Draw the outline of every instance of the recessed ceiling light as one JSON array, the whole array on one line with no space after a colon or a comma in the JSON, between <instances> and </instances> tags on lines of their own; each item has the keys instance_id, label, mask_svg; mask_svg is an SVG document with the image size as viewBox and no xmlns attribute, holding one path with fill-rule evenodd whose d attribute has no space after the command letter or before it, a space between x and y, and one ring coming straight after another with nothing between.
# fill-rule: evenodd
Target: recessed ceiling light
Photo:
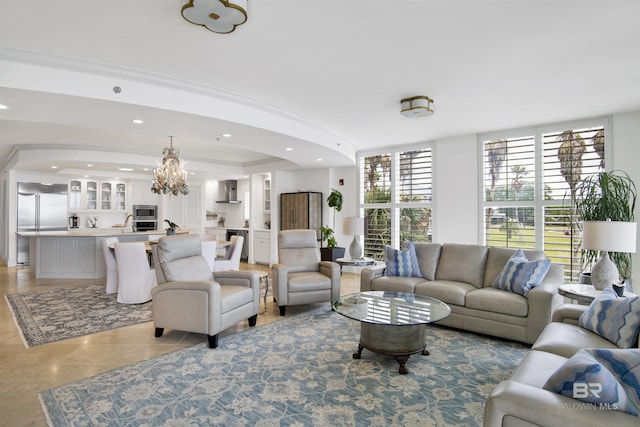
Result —
<instances>
[{"instance_id":1,"label":"recessed ceiling light","mask_svg":"<svg viewBox=\"0 0 640 427\"><path fill-rule=\"evenodd\" d=\"M285 150L288 151L293 151L293 148L289 147L286 147Z\"/></svg>"},{"instance_id":2,"label":"recessed ceiling light","mask_svg":"<svg viewBox=\"0 0 640 427\"><path fill-rule=\"evenodd\" d=\"M57 169L58 167L54 165L55 166L51 166L51 169Z\"/></svg>"},{"instance_id":3,"label":"recessed ceiling light","mask_svg":"<svg viewBox=\"0 0 640 427\"><path fill-rule=\"evenodd\" d=\"M121 171L132 171L135 169L123 167L119 167L118 170Z\"/></svg>"},{"instance_id":4,"label":"recessed ceiling light","mask_svg":"<svg viewBox=\"0 0 640 427\"><path fill-rule=\"evenodd\" d=\"M320 162L324 160L322 158L318 158L317 157L316 161Z\"/></svg>"},{"instance_id":5,"label":"recessed ceiling light","mask_svg":"<svg viewBox=\"0 0 640 427\"><path fill-rule=\"evenodd\" d=\"M222 135L223 137L228 138L232 136L230 133L223 133Z\"/></svg>"},{"instance_id":6,"label":"recessed ceiling light","mask_svg":"<svg viewBox=\"0 0 640 427\"><path fill-rule=\"evenodd\" d=\"M95 165L91 164L87 164L87 167L92 167Z\"/></svg>"},{"instance_id":7,"label":"recessed ceiling light","mask_svg":"<svg viewBox=\"0 0 640 427\"><path fill-rule=\"evenodd\" d=\"M147 168L143 168L143 171L148 171L151 169Z\"/></svg>"},{"instance_id":8,"label":"recessed ceiling light","mask_svg":"<svg viewBox=\"0 0 640 427\"><path fill-rule=\"evenodd\" d=\"M8 107L6 105L0 104L0 110L8 109Z\"/></svg>"},{"instance_id":9,"label":"recessed ceiling light","mask_svg":"<svg viewBox=\"0 0 640 427\"><path fill-rule=\"evenodd\" d=\"M131 121L135 124L140 124L144 123L144 121L140 119L134 119Z\"/></svg>"}]
</instances>

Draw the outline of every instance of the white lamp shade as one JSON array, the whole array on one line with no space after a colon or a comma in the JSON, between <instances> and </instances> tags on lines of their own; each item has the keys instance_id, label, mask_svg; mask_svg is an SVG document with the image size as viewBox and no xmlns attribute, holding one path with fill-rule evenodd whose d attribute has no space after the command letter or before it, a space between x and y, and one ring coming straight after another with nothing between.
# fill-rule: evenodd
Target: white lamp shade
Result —
<instances>
[{"instance_id":1,"label":"white lamp shade","mask_svg":"<svg viewBox=\"0 0 640 427\"><path fill-rule=\"evenodd\" d=\"M353 218L345 218L343 221L343 233L346 235L360 235L364 234L364 218L355 217Z\"/></svg>"},{"instance_id":2,"label":"white lamp shade","mask_svg":"<svg viewBox=\"0 0 640 427\"><path fill-rule=\"evenodd\" d=\"M636 252L636 222L608 221L585 221L583 224L582 244L584 249L591 250L595 250L611 252L632 253Z\"/></svg>"}]
</instances>

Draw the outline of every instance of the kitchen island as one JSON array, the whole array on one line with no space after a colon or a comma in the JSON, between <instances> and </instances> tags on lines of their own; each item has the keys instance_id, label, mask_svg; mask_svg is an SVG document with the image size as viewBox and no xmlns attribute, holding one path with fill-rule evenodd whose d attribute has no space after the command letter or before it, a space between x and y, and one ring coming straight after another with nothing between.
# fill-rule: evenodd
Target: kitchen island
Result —
<instances>
[{"instance_id":1,"label":"kitchen island","mask_svg":"<svg viewBox=\"0 0 640 427\"><path fill-rule=\"evenodd\" d=\"M31 232L18 232L17 236L30 237L30 265L37 278L46 278L93 279L106 277L106 271L104 259L102 252L101 239L108 237L117 237L121 242L154 240L166 234L163 230L140 232L134 232L126 228L113 228L113 230L105 229L81 229L69 231Z\"/></svg>"}]
</instances>

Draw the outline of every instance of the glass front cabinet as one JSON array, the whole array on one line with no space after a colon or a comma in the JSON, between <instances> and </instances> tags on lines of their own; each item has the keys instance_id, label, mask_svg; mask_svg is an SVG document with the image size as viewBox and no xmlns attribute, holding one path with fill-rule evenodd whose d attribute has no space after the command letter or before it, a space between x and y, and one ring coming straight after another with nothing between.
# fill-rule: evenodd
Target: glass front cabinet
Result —
<instances>
[{"instance_id":1,"label":"glass front cabinet","mask_svg":"<svg viewBox=\"0 0 640 427\"><path fill-rule=\"evenodd\" d=\"M90 180L71 180L69 183L69 201L68 203L70 212L83 210L90 211L102 210L119 211L125 211L127 203L126 183L105 181L101 182Z\"/></svg>"},{"instance_id":2,"label":"glass front cabinet","mask_svg":"<svg viewBox=\"0 0 640 427\"><path fill-rule=\"evenodd\" d=\"M101 185L101 206L100 204L102 210L112 210L112 183L108 182L102 182Z\"/></svg>"},{"instance_id":3,"label":"glass front cabinet","mask_svg":"<svg viewBox=\"0 0 640 427\"><path fill-rule=\"evenodd\" d=\"M126 210L126 184L119 182L115 184L115 204L114 209L122 211Z\"/></svg>"},{"instance_id":4,"label":"glass front cabinet","mask_svg":"<svg viewBox=\"0 0 640 427\"><path fill-rule=\"evenodd\" d=\"M68 207L70 211L76 211L82 209L82 200L83 182L79 180L72 180L69 184L69 192L68 190L69 198L69 205Z\"/></svg>"},{"instance_id":5,"label":"glass front cabinet","mask_svg":"<svg viewBox=\"0 0 640 427\"><path fill-rule=\"evenodd\" d=\"M97 210L98 206L98 182L94 181L86 181L85 210Z\"/></svg>"}]
</instances>

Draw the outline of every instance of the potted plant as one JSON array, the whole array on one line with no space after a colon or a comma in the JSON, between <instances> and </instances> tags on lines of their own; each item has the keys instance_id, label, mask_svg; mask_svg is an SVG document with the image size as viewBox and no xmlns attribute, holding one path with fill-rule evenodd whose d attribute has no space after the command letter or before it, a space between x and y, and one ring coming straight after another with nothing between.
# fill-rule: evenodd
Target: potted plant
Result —
<instances>
[{"instance_id":1,"label":"potted plant","mask_svg":"<svg viewBox=\"0 0 640 427\"><path fill-rule=\"evenodd\" d=\"M614 221L633 222L636 199L636 186L626 172L618 171L610 171L591 175L580 181L576 187L574 201L577 217L580 222L589 221ZM631 255L627 253L610 253L611 260L617 267L622 280L628 279L631 274ZM581 252L581 261L583 269L587 269L597 261L599 256L599 250L587 250L583 248Z\"/></svg>"},{"instance_id":2,"label":"potted plant","mask_svg":"<svg viewBox=\"0 0 640 427\"><path fill-rule=\"evenodd\" d=\"M334 233L334 229L330 227L320 227L322 243L327 242L326 247L321 247L321 260L326 261L335 261L336 259L344 257L345 249L344 247L338 247L337 244ZM341 192L335 189L331 189L331 192L327 199L328 206L333 209L333 225L335 228L335 221L336 211L341 211L343 204L343 196Z\"/></svg>"},{"instance_id":3,"label":"potted plant","mask_svg":"<svg viewBox=\"0 0 640 427\"><path fill-rule=\"evenodd\" d=\"M164 229L166 230L166 234L167 236L176 234L176 230L180 228L178 225L171 221L167 219L165 219L164 222L166 222L168 224L168 228Z\"/></svg>"}]
</instances>

